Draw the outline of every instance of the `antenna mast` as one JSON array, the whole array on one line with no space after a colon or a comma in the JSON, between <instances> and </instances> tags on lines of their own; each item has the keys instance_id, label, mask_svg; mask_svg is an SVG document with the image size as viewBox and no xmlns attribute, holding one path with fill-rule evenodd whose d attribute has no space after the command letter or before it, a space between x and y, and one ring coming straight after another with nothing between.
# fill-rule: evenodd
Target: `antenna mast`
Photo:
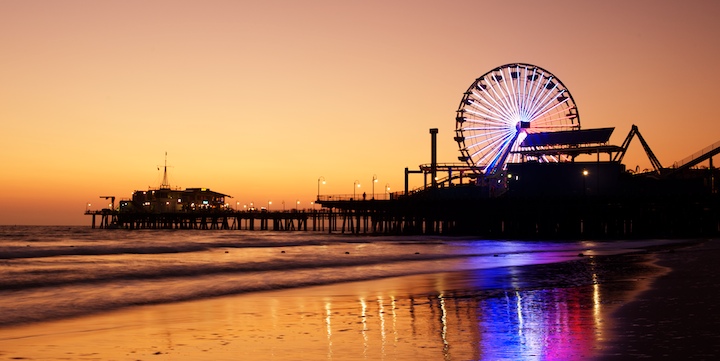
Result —
<instances>
[{"instance_id":1,"label":"antenna mast","mask_svg":"<svg viewBox=\"0 0 720 361\"><path fill-rule=\"evenodd\" d=\"M170 187L167 174L167 152L165 152L165 156L164 171L163 180L160 188L163 189L169 189Z\"/></svg>"}]
</instances>

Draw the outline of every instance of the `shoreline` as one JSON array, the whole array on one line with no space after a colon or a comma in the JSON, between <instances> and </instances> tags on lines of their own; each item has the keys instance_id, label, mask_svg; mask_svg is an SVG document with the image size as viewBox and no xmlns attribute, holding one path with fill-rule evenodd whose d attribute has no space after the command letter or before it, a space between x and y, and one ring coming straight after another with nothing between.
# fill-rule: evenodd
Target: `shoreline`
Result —
<instances>
[{"instance_id":1,"label":"shoreline","mask_svg":"<svg viewBox=\"0 0 720 361\"><path fill-rule=\"evenodd\" d=\"M141 306L77 318L16 326L0 329L0 359L58 360L63 359L236 359L242 356L281 360L300 359L463 359L499 359L536 358L587 359L617 349L615 332L622 332L624 323L622 312L652 289L653 280L666 274L664 249L638 254L579 257L566 262L506 268L428 274L244 294L170 304Z\"/></svg>"}]
</instances>

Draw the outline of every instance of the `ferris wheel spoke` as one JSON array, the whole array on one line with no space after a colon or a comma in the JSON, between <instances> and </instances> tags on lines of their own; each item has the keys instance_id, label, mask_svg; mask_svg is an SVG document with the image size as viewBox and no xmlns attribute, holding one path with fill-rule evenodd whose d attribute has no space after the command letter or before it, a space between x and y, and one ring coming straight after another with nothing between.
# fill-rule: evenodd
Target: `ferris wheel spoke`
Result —
<instances>
[{"instance_id":1,"label":"ferris wheel spoke","mask_svg":"<svg viewBox=\"0 0 720 361\"><path fill-rule=\"evenodd\" d=\"M482 123L491 124L497 126L507 126L503 118L492 117L482 114L474 114L473 113L474 117L466 117L465 121L471 123Z\"/></svg>"},{"instance_id":2,"label":"ferris wheel spoke","mask_svg":"<svg viewBox=\"0 0 720 361\"><path fill-rule=\"evenodd\" d=\"M549 97L556 86L551 89L553 90L547 88L547 86L542 87L546 90L542 90L541 93L542 96L537 99L530 111L531 118L536 114L544 109L555 100L555 97ZM552 78L551 76L546 84L550 84Z\"/></svg>"},{"instance_id":3,"label":"ferris wheel spoke","mask_svg":"<svg viewBox=\"0 0 720 361\"><path fill-rule=\"evenodd\" d=\"M524 82L520 83L523 78L522 73L520 67L516 67L509 73L512 78L514 75L514 82L510 84L514 94L513 99L515 105L516 115L521 121L525 121L524 114L524 103L526 95L523 89Z\"/></svg>"},{"instance_id":4,"label":"ferris wheel spoke","mask_svg":"<svg viewBox=\"0 0 720 361\"><path fill-rule=\"evenodd\" d=\"M532 113L532 109L535 107L535 103L539 100L539 93L541 86L542 81L537 81L537 79L543 79L545 76L543 71L538 74L537 69L534 69L532 75L528 79L528 81L532 81L531 90L529 94L527 106L526 111L528 115Z\"/></svg>"},{"instance_id":5,"label":"ferris wheel spoke","mask_svg":"<svg viewBox=\"0 0 720 361\"><path fill-rule=\"evenodd\" d=\"M552 111L552 110L557 108L566 103L568 98L565 99L553 105L552 102L557 98L553 98L542 107L544 108L539 109L534 113L531 116L532 119L535 119L541 117L548 112Z\"/></svg>"},{"instance_id":6,"label":"ferris wheel spoke","mask_svg":"<svg viewBox=\"0 0 720 361\"><path fill-rule=\"evenodd\" d=\"M550 103L549 102L549 106L542 110L537 110L539 111L533 114L533 118L540 118L546 115L546 114L550 116L555 116L562 113L566 111L567 107L565 102L559 102L554 104Z\"/></svg>"},{"instance_id":7,"label":"ferris wheel spoke","mask_svg":"<svg viewBox=\"0 0 720 361\"><path fill-rule=\"evenodd\" d=\"M537 113L540 112L552 103L557 97L551 97L554 91L558 84L553 82L554 77L550 76L547 80L547 82L538 82L538 85L541 85L539 93L537 93L532 106L528 112L530 119L534 118ZM548 87L549 84L555 84L551 87Z\"/></svg>"},{"instance_id":8,"label":"ferris wheel spoke","mask_svg":"<svg viewBox=\"0 0 720 361\"><path fill-rule=\"evenodd\" d=\"M488 106L494 110L497 114L502 115L502 117L506 119L510 116L505 107L497 100L498 96L493 87L491 87L493 94L490 94L485 87L482 90L482 96L479 96Z\"/></svg>"},{"instance_id":9,"label":"ferris wheel spoke","mask_svg":"<svg viewBox=\"0 0 720 361\"><path fill-rule=\"evenodd\" d=\"M535 74L537 70L536 68L532 68L532 75L528 75L528 69L529 68L525 67L523 77L523 93L524 95L522 103L522 107L523 113L526 113L532 96L533 83L531 79Z\"/></svg>"},{"instance_id":10,"label":"ferris wheel spoke","mask_svg":"<svg viewBox=\"0 0 720 361\"><path fill-rule=\"evenodd\" d=\"M491 86L490 88L493 94L492 94L491 98L502 110L503 114L505 114L508 119L512 117L512 110L507 101L506 96L502 90L502 86L498 77L504 79L503 75L498 75L494 73L493 74L488 82L490 83L494 82L495 86ZM497 93L499 89L500 93Z\"/></svg>"},{"instance_id":11,"label":"ferris wheel spoke","mask_svg":"<svg viewBox=\"0 0 720 361\"><path fill-rule=\"evenodd\" d=\"M517 119L519 118L517 101L516 96L517 94L512 86L512 81L513 77L510 68L506 68L507 72L506 74L501 71L503 74L503 80L504 94L506 94L506 104L511 116L510 120L511 119ZM500 91L503 92L503 88L501 86ZM508 87L508 83L510 84Z\"/></svg>"},{"instance_id":12,"label":"ferris wheel spoke","mask_svg":"<svg viewBox=\"0 0 720 361\"><path fill-rule=\"evenodd\" d=\"M511 151L518 138L519 133L517 133L512 137L504 140L498 152L496 153L494 158L492 158L487 167L491 169L494 172L498 165L498 163L503 167L507 160L507 157Z\"/></svg>"},{"instance_id":13,"label":"ferris wheel spoke","mask_svg":"<svg viewBox=\"0 0 720 361\"><path fill-rule=\"evenodd\" d=\"M476 121L474 122L465 122L471 124L467 124L461 129L468 131L479 131L477 130L489 131L507 129L507 127L498 125L497 123L491 122L484 122Z\"/></svg>"},{"instance_id":14,"label":"ferris wheel spoke","mask_svg":"<svg viewBox=\"0 0 720 361\"><path fill-rule=\"evenodd\" d=\"M501 101L503 109L507 115L507 120L514 119L514 111L509 99L509 94L503 90L503 86L507 87L506 86L506 78L504 75L500 75L501 79L500 81L496 80L497 92L493 86L492 90ZM502 80L503 84L500 83ZM497 77L497 75L494 76Z\"/></svg>"},{"instance_id":15,"label":"ferris wheel spoke","mask_svg":"<svg viewBox=\"0 0 720 361\"><path fill-rule=\"evenodd\" d=\"M486 117L485 116L504 122L505 116L496 112L492 109L484 107L479 104L473 104L469 110L471 113L482 117ZM478 109L475 112L474 109Z\"/></svg>"},{"instance_id":16,"label":"ferris wheel spoke","mask_svg":"<svg viewBox=\"0 0 720 361\"><path fill-rule=\"evenodd\" d=\"M504 144L508 143L511 138L512 140L515 136L515 134L511 132L506 132L503 134L499 135L495 137L489 145L490 145L496 149L502 148Z\"/></svg>"},{"instance_id":17,"label":"ferris wheel spoke","mask_svg":"<svg viewBox=\"0 0 720 361\"><path fill-rule=\"evenodd\" d=\"M477 140L477 143L467 146L467 148L474 148L475 146L479 146L485 143L491 143L499 139L509 136L510 132L506 131L493 131L495 132L490 132L474 135L465 136L465 140ZM483 139L477 139L481 137Z\"/></svg>"},{"instance_id":18,"label":"ferris wheel spoke","mask_svg":"<svg viewBox=\"0 0 720 361\"><path fill-rule=\"evenodd\" d=\"M484 88L482 94L478 94L473 91L473 95L474 95L478 98L479 102L486 104L488 108L487 109L492 111L500 117L505 118L508 116L504 111L501 104L497 103L497 102ZM488 101L487 98L490 98L493 102Z\"/></svg>"},{"instance_id":19,"label":"ferris wheel spoke","mask_svg":"<svg viewBox=\"0 0 720 361\"><path fill-rule=\"evenodd\" d=\"M473 139L482 136L488 137L493 136L500 134L510 133L510 130L494 128L484 128L480 127L476 128L464 128L463 131L472 132L472 135L466 136L466 139ZM481 134L474 135L479 132Z\"/></svg>"},{"instance_id":20,"label":"ferris wheel spoke","mask_svg":"<svg viewBox=\"0 0 720 361\"><path fill-rule=\"evenodd\" d=\"M508 129L507 125L491 121L483 121L477 120L475 121L466 121L466 123L470 123L470 125L466 125L461 129L472 130L480 129L487 130L504 129Z\"/></svg>"},{"instance_id":21,"label":"ferris wheel spoke","mask_svg":"<svg viewBox=\"0 0 720 361\"><path fill-rule=\"evenodd\" d=\"M466 118L465 122L467 123L474 124L482 124L499 128L503 128L508 126L507 125L502 119L491 118L487 117L479 117L477 118Z\"/></svg>"},{"instance_id":22,"label":"ferris wheel spoke","mask_svg":"<svg viewBox=\"0 0 720 361\"><path fill-rule=\"evenodd\" d=\"M551 113L545 114L545 116L534 121L533 125L551 122L570 121L572 124L572 120L578 116L570 111L575 108L566 109L568 108L561 108Z\"/></svg>"},{"instance_id":23,"label":"ferris wheel spoke","mask_svg":"<svg viewBox=\"0 0 720 361\"><path fill-rule=\"evenodd\" d=\"M496 132L488 137L484 137L484 139L480 139L477 143L467 146L467 149L473 149L477 148L476 154L477 156L477 152L484 152L498 144L502 143L502 140L512 136L509 132Z\"/></svg>"},{"instance_id":24,"label":"ferris wheel spoke","mask_svg":"<svg viewBox=\"0 0 720 361\"><path fill-rule=\"evenodd\" d=\"M528 83L530 80L528 77L528 67L524 67L524 72L522 78L522 92L523 96L521 99L520 110L521 108L521 113L526 120L527 118L527 111L529 96ZM533 73L535 70L533 68Z\"/></svg>"},{"instance_id":25,"label":"ferris wheel spoke","mask_svg":"<svg viewBox=\"0 0 720 361\"><path fill-rule=\"evenodd\" d=\"M514 116L518 116L518 109L517 96L518 94L515 88L514 83L517 77L513 68L506 68L504 83L505 90L508 95L508 102L510 103L512 111Z\"/></svg>"},{"instance_id":26,"label":"ferris wheel spoke","mask_svg":"<svg viewBox=\"0 0 720 361\"><path fill-rule=\"evenodd\" d=\"M476 164L484 164L488 167L492 167L492 164L498 156L502 156L504 142L509 142L509 139L503 139L503 141L492 145L492 147L486 147L483 151L479 151L474 154L475 158L479 153L483 153L477 160Z\"/></svg>"},{"instance_id":27,"label":"ferris wheel spoke","mask_svg":"<svg viewBox=\"0 0 720 361\"><path fill-rule=\"evenodd\" d=\"M470 117L466 117L466 121L475 122L486 122L491 124L495 124L497 126L507 126L506 118L500 117L496 115L492 115L480 113L470 113L473 115Z\"/></svg>"}]
</instances>

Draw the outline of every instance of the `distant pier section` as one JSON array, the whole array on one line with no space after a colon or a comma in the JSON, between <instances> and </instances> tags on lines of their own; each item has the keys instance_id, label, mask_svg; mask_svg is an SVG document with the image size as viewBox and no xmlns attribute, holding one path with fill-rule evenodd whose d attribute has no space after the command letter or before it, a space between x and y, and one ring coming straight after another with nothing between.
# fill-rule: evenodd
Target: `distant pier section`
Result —
<instances>
[{"instance_id":1,"label":"distant pier section","mask_svg":"<svg viewBox=\"0 0 720 361\"><path fill-rule=\"evenodd\" d=\"M104 209L100 210L89 210L84 214L92 216L92 228L122 229L188 229L211 230L242 230L296 231L323 231L325 222L321 221L328 218L328 212L322 211L275 211L269 212L264 210L242 211L228 210L210 211L148 213L133 212L125 213L117 210Z\"/></svg>"},{"instance_id":2,"label":"distant pier section","mask_svg":"<svg viewBox=\"0 0 720 361\"><path fill-rule=\"evenodd\" d=\"M130 200L121 200L115 208L115 196L101 196L100 198L111 199L110 207L99 210L87 210L85 214L92 217L92 228L158 229L220 229L275 230L308 230L308 222L312 223L311 230L323 230L323 223L319 219L329 217L323 212L302 210L280 211L270 211L266 209L232 210L224 200L228 195L203 188L174 189L168 186L162 186L156 189L149 189L145 191L135 191Z\"/></svg>"}]
</instances>

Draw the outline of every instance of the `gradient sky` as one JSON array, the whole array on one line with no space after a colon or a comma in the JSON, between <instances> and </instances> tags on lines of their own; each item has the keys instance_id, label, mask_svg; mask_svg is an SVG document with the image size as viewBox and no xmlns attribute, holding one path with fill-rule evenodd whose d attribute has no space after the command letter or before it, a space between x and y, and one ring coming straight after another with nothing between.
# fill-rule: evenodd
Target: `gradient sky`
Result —
<instances>
[{"instance_id":1,"label":"gradient sky","mask_svg":"<svg viewBox=\"0 0 720 361\"><path fill-rule=\"evenodd\" d=\"M577 103L583 128L616 127L611 143L619 146L635 123L665 167L719 140L720 128L715 110L720 82L720 2L714 1L368 1L311 0L299 1L48 1L0 0L0 224L90 224L84 208L102 209L101 194L128 198L133 190L160 186L165 151L168 155L170 182L173 187L207 187L233 196L230 203L263 205L272 199L273 209L292 208L298 199L305 208L315 196L320 175L326 179L322 194L349 194L356 179L369 194L373 175L377 175L376 193L403 188L404 168L430 162L429 128L438 128L439 161L457 162L458 147L454 140L455 113L464 92L475 79L495 67L512 62L532 63L550 71L564 83ZM624 160L629 169L651 167L636 140Z\"/></svg>"}]
</instances>

